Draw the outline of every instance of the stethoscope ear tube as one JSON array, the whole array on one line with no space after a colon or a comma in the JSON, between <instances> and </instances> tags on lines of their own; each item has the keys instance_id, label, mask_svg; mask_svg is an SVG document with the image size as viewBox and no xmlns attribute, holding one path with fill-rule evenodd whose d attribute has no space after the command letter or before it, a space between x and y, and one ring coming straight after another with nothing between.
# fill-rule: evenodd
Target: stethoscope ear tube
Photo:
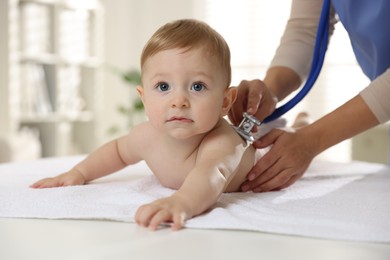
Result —
<instances>
[{"instance_id":1,"label":"stethoscope ear tube","mask_svg":"<svg viewBox=\"0 0 390 260\"><path fill-rule=\"evenodd\" d=\"M286 103L278 108L269 116L263 120L263 124L274 120L278 118L287 112L300 102L308 93L311 89L316 81L321 70L324 60L325 54L327 49L329 34L329 27L330 5L330 0L324 0L319 21L316 38L313 56L312 63L308 78L301 90L290 100Z\"/></svg>"}]
</instances>

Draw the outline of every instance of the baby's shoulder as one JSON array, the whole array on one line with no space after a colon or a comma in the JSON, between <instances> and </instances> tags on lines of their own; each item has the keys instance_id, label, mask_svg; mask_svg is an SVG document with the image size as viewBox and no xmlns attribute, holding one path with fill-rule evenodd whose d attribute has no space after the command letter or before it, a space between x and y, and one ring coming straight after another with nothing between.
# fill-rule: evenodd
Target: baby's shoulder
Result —
<instances>
[{"instance_id":1,"label":"baby's shoulder","mask_svg":"<svg viewBox=\"0 0 390 260\"><path fill-rule=\"evenodd\" d=\"M145 122L135 126L131 129L127 135L128 139L132 140L134 142L138 142L145 143L150 142L155 139L157 138L158 132L149 122Z\"/></svg>"},{"instance_id":2,"label":"baby's shoulder","mask_svg":"<svg viewBox=\"0 0 390 260\"><path fill-rule=\"evenodd\" d=\"M213 146L217 145L222 148L223 147L235 146L239 144L247 145L246 144L246 142L241 138L230 124L224 119L222 119L214 129L208 133L206 137L202 140L203 145L209 146Z\"/></svg>"}]
</instances>

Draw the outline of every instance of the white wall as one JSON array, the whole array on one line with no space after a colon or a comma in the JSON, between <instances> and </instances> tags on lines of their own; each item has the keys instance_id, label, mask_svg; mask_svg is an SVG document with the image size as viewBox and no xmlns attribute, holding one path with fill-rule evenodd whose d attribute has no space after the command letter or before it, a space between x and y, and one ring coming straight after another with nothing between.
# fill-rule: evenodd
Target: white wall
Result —
<instances>
[{"instance_id":1,"label":"white wall","mask_svg":"<svg viewBox=\"0 0 390 260\"><path fill-rule=\"evenodd\" d=\"M170 21L181 18L193 18L193 0L166 0L162 1L158 0L101 0L105 10L105 60L108 65L112 65L124 70L139 68L139 60L142 49L145 43L157 28ZM116 124L126 125L126 119L117 112L116 108L118 104L127 104L132 95L136 95L135 89L131 89L116 75L107 70L104 74L105 78L104 103L104 108L102 111L100 127L104 133L103 142L114 137L106 134L108 128Z\"/></svg>"}]
</instances>

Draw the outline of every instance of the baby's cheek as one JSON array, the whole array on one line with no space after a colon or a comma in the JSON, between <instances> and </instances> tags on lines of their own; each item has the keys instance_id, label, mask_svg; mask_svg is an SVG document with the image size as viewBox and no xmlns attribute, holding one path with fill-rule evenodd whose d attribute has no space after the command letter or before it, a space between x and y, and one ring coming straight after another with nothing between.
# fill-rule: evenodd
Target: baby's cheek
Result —
<instances>
[{"instance_id":1,"label":"baby's cheek","mask_svg":"<svg viewBox=\"0 0 390 260\"><path fill-rule=\"evenodd\" d=\"M164 114L161 110L156 109L152 110L148 109L150 110L146 111L145 110L147 118L153 125L157 126L161 126L163 123L165 119Z\"/></svg>"}]
</instances>

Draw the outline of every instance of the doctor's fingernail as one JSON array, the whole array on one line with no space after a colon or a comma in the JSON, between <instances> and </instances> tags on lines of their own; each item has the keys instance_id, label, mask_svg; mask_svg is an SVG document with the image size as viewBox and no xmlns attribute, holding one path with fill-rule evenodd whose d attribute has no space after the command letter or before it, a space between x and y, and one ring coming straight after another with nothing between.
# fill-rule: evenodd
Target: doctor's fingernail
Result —
<instances>
[{"instance_id":1,"label":"doctor's fingernail","mask_svg":"<svg viewBox=\"0 0 390 260\"><path fill-rule=\"evenodd\" d=\"M254 175L256 174L249 174L248 179L250 181L254 180L256 176Z\"/></svg>"}]
</instances>

